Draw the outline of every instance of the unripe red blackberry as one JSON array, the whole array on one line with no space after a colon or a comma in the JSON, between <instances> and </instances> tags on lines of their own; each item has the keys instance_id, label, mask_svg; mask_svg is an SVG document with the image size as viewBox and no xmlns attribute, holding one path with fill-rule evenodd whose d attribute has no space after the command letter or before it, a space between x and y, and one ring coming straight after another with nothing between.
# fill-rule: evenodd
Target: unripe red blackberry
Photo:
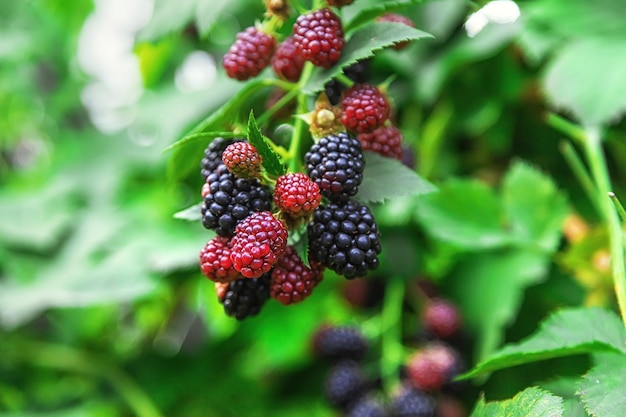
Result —
<instances>
[{"instance_id":1,"label":"unripe red blackberry","mask_svg":"<svg viewBox=\"0 0 626 417\"><path fill-rule=\"evenodd\" d=\"M422 321L426 330L436 337L443 339L448 339L456 335L461 327L461 317L459 311L453 303L439 298L435 298L428 301L422 313Z\"/></svg>"},{"instance_id":2,"label":"unripe red blackberry","mask_svg":"<svg viewBox=\"0 0 626 417\"><path fill-rule=\"evenodd\" d=\"M223 306L226 315L241 320L258 314L266 302L269 298L269 288L270 274L265 274L257 278L252 279L246 278L242 278L226 284L220 284L220 286L215 286L219 301Z\"/></svg>"},{"instance_id":3,"label":"unripe red blackberry","mask_svg":"<svg viewBox=\"0 0 626 417\"><path fill-rule=\"evenodd\" d=\"M401 23L413 28L415 28L415 24L412 20L405 16L400 14L391 13L387 13L378 17L375 21L384 22L388 22ZM396 50L400 50L406 48L410 43L410 41L403 41L395 44L393 47Z\"/></svg>"},{"instance_id":4,"label":"unripe red blackberry","mask_svg":"<svg viewBox=\"0 0 626 417\"><path fill-rule=\"evenodd\" d=\"M389 118L390 110L390 105L385 95L375 86L368 84L356 84L346 91L341 101L342 115L342 122L348 130L358 133L370 132L375 129L383 125L385 121Z\"/></svg>"},{"instance_id":5,"label":"unripe red blackberry","mask_svg":"<svg viewBox=\"0 0 626 417\"><path fill-rule=\"evenodd\" d=\"M356 363L349 361L345 361L339 363L332 368L325 381L325 396L330 403L339 408L344 409L348 407L358 399L367 390L367 380L362 370Z\"/></svg>"},{"instance_id":6,"label":"unripe red blackberry","mask_svg":"<svg viewBox=\"0 0 626 417\"><path fill-rule=\"evenodd\" d=\"M202 177L206 180L207 177L218 168L218 166L222 164L222 155L227 146L236 142L244 141L244 138L231 138L215 137L207 147L204 152L204 156L201 162L201 171Z\"/></svg>"},{"instance_id":7,"label":"unripe red blackberry","mask_svg":"<svg viewBox=\"0 0 626 417\"><path fill-rule=\"evenodd\" d=\"M360 142L364 151L373 151L383 156L402 160L403 155L402 140L402 133L396 126L380 126L372 131L358 134L357 138Z\"/></svg>"},{"instance_id":8,"label":"unripe red blackberry","mask_svg":"<svg viewBox=\"0 0 626 417\"><path fill-rule=\"evenodd\" d=\"M233 281L242 277L240 273L234 269L230 256L232 246L231 239L226 237L216 236L206 244L200 253L200 264L202 272L206 277L215 282L224 283Z\"/></svg>"},{"instance_id":9,"label":"unripe red blackberry","mask_svg":"<svg viewBox=\"0 0 626 417\"><path fill-rule=\"evenodd\" d=\"M322 194L332 201L341 202L347 201L349 197L355 195L362 180L365 163L360 142L355 138L345 133L339 133L321 138L305 155L306 171L310 178L319 185Z\"/></svg>"},{"instance_id":10,"label":"unripe red blackberry","mask_svg":"<svg viewBox=\"0 0 626 417\"><path fill-rule=\"evenodd\" d=\"M292 217L297 218L310 216L319 205L322 198L318 184L314 182L304 173L291 173L278 177L273 195L273 199L276 206L283 212Z\"/></svg>"},{"instance_id":11,"label":"unripe red blackberry","mask_svg":"<svg viewBox=\"0 0 626 417\"><path fill-rule=\"evenodd\" d=\"M324 8L299 16L293 26L293 36L294 42L302 58L313 63L314 65L329 68L336 63L339 59L345 43L341 19L328 8Z\"/></svg>"},{"instance_id":12,"label":"unripe red blackberry","mask_svg":"<svg viewBox=\"0 0 626 417\"><path fill-rule=\"evenodd\" d=\"M222 161L231 173L240 178L244 178L248 179L255 178L260 178L261 174L261 169L262 159L257 150L254 146L247 142L237 142L227 146L222 155Z\"/></svg>"},{"instance_id":13,"label":"unripe red blackberry","mask_svg":"<svg viewBox=\"0 0 626 417\"><path fill-rule=\"evenodd\" d=\"M453 378L461 372L462 364L459 354L451 347L442 343L430 343L413 354L409 359L407 365L407 373L409 381L417 388L421 390L430 392L439 390L447 384L451 382Z\"/></svg>"},{"instance_id":14,"label":"unripe red blackberry","mask_svg":"<svg viewBox=\"0 0 626 417\"><path fill-rule=\"evenodd\" d=\"M369 349L369 345L367 340L360 330L354 327L346 326L323 326L316 331L313 337L313 351L316 357L327 360L333 361L337 361L349 359L357 362L363 360Z\"/></svg>"},{"instance_id":15,"label":"unripe red blackberry","mask_svg":"<svg viewBox=\"0 0 626 417\"><path fill-rule=\"evenodd\" d=\"M278 47L271 60L272 67L276 75L282 79L292 82L297 82L299 79L302 72L305 61L299 53L291 35L283 41Z\"/></svg>"},{"instance_id":16,"label":"unripe red blackberry","mask_svg":"<svg viewBox=\"0 0 626 417\"><path fill-rule=\"evenodd\" d=\"M393 396L390 406L390 413L391 417L435 417L435 400L429 395L417 389L408 387L403 387L400 392Z\"/></svg>"},{"instance_id":17,"label":"unripe red blackberry","mask_svg":"<svg viewBox=\"0 0 626 417\"><path fill-rule=\"evenodd\" d=\"M377 224L368 207L350 199L345 205L332 203L325 206L321 206L315 211L312 222L308 225L309 251L310 258L320 262L325 266L344 276L348 279L365 276L368 270L376 269L379 264L378 255L381 251L380 238Z\"/></svg>"},{"instance_id":18,"label":"unripe red blackberry","mask_svg":"<svg viewBox=\"0 0 626 417\"><path fill-rule=\"evenodd\" d=\"M285 252L278 259L271 272L272 280L271 278L270 296L284 305L294 304L302 301L311 295L312 291L323 278L323 268L319 263L313 262L310 264L310 268L303 263L293 246L288 246Z\"/></svg>"},{"instance_id":19,"label":"unripe red blackberry","mask_svg":"<svg viewBox=\"0 0 626 417\"><path fill-rule=\"evenodd\" d=\"M208 176L206 182L209 186L209 193L205 195L201 206L202 222L203 226L211 230L215 230L219 236L232 236L238 223L243 220L252 212L266 211L271 209L272 195L268 188L262 185L255 179L249 180L235 177L224 164L220 164L215 171Z\"/></svg>"},{"instance_id":20,"label":"unripe red blackberry","mask_svg":"<svg viewBox=\"0 0 626 417\"><path fill-rule=\"evenodd\" d=\"M286 250L288 234L284 224L278 220L268 211L251 213L247 218L238 224L232 242L231 258L234 264L234 268L247 278L255 278L271 270L278 259Z\"/></svg>"},{"instance_id":21,"label":"unripe red blackberry","mask_svg":"<svg viewBox=\"0 0 626 417\"><path fill-rule=\"evenodd\" d=\"M269 63L274 52L276 43L274 37L261 31L255 27L249 27L238 34L235 42L224 56L223 65L228 76L241 81L246 80L259 74Z\"/></svg>"}]
</instances>

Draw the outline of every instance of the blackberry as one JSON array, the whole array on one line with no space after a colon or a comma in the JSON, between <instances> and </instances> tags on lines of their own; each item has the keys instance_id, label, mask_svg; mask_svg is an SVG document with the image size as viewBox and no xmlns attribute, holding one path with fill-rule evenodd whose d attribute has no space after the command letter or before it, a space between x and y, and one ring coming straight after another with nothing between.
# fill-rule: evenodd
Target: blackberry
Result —
<instances>
[{"instance_id":1,"label":"blackberry","mask_svg":"<svg viewBox=\"0 0 626 417\"><path fill-rule=\"evenodd\" d=\"M342 122L347 129L359 133L370 132L379 127L389 118L390 110L390 105L384 93L375 86L368 84L356 84L346 91L341 101L342 115Z\"/></svg>"},{"instance_id":2,"label":"blackberry","mask_svg":"<svg viewBox=\"0 0 626 417\"><path fill-rule=\"evenodd\" d=\"M222 162L227 166L228 170L238 177L247 179L256 178L260 178L261 174L261 169L262 159L257 150L254 146L247 142L238 142L230 145L225 149L222 155Z\"/></svg>"},{"instance_id":3,"label":"blackberry","mask_svg":"<svg viewBox=\"0 0 626 417\"><path fill-rule=\"evenodd\" d=\"M318 184L314 182L304 173L291 173L278 177L273 196L274 203L282 212L294 218L310 216L319 205L322 198Z\"/></svg>"},{"instance_id":4,"label":"blackberry","mask_svg":"<svg viewBox=\"0 0 626 417\"><path fill-rule=\"evenodd\" d=\"M201 172L202 176L205 180L211 173L215 171L220 164L222 164L222 155L224 150L231 144L244 141L244 138L229 138L217 137L208 145L204 152L204 156L201 162Z\"/></svg>"},{"instance_id":5,"label":"blackberry","mask_svg":"<svg viewBox=\"0 0 626 417\"><path fill-rule=\"evenodd\" d=\"M226 237L216 236L206 244L200 253L200 260L201 270L206 277L215 282L223 283L232 281L243 277L234 268L230 256L232 245L231 239Z\"/></svg>"},{"instance_id":6,"label":"blackberry","mask_svg":"<svg viewBox=\"0 0 626 417\"><path fill-rule=\"evenodd\" d=\"M435 417L435 402L433 398L427 394L419 390L411 388L405 387L402 391L393 398L390 407L391 417Z\"/></svg>"},{"instance_id":7,"label":"blackberry","mask_svg":"<svg viewBox=\"0 0 626 417\"><path fill-rule=\"evenodd\" d=\"M434 336L438 338L445 339L451 338L457 334L461 327L461 319L459 311L453 303L439 298L435 298L428 301L422 313L422 321L426 330Z\"/></svg>"},{"instance_id":8,"label":"blackberry","mask_svg":"<svg viewBox=\"0 0 626 417\"><path fill-rule=\"evenodd\" d=\"M363 59L343 69L343 74L356 83L364 83L368 81L370 77L370 59ZM342 93L345 88L344 84L336 79L333 79L325 84L325 92L331 104L335 105L340 102Z\"/></svg>"},{"instance_id":9,"label":"blackberry","mask_svg":"<svg viewBox=\"0 0 626 417\"><path fill-rule=\"evenodd\" d=\"M235 177L224 164L220 164L207 178L206 182L209 186L209 193L205 196L201 206L202 222L207 229L215 230L219 236L232 236L238 223L254 212L271 210L272 194L268 187L263 186L255 179L249 180Z\"/></svg>"},{"instance_id":10,"label":"blackberry","mask_svg":"<svg viewBox=\"0 0 626 417\"><path fill-rule=\"evenodd\" d=\"M261 31L255 27L249 27L237 34L236 40L224 57L223 66L227 73L228 77L242 81L258 75L269 63L275 49L276 40L272 36Z\"/></svg>"},{"instance_id":11,"label":"blackberry","mask_svg":"<svg viewBox=\"0 0 626 417\"><path fill-rule=\"evenodd\" d=\"M306 298L311 295L312 291L323 278L323 268L319 263L313 262L310 264L310 268L303 263L293 246L288 246L284 254L278 260L271 272L272 277L270 291L271 297L277 300L284 305L294 304L302 301Z\"/></svg>"},{"instance_id":12,"label":"blackberry","mask_svg":"<svg viewBox=\"0 0 626 417\"><path fill-rule=\"evenodd\" d=\"M365 275L368 270L376 269L379 264L378 255L381 251L379 231L375 220L368 207L350 199L345 205L331 203L326 206L321 206L315 211L312 222L308 226L309 248L311 259L320 262L325 266L344 276L349 279Z\"/></svg>"},{"instance_id":13,"label":"blackberry","mask_svg":"<svg viewBox=\"0 0 626 417\"><path fill-rule=\"evenodd\" d=\"M383 156L402 160L403 155L402 142L402 134L398 128L394 126L381 126L370 132L357 134L357 138L360 142L364 151L369 150L377 153Z\"/></svg>"},{"instance_id":14,"label":"blackberry","mask_svg":"<svg viewBox=\"0 0 626 417\"><path fill-rule=\"evenodd\" d=\"M229 316L241 320L258 314L265 303L269 298L269 290L270 274L265 274L260 277L254 279L244 278L228 283L226 288L222 286L218 288L218 299L223 306L225 313Z\"/></svg>"},{"instance_id":15,"label":"blackberry","mask_svg":"<svg viewBox=\"0 0 626 417\"><path fill-rule=\"evenodd\" d=\"M346 133L330 134L320 139L318 143L314 144L305 155L306 170L309 177L320 186L321 193L332 201L339 202L346 202L350 196L355 195L362 180L365 163L360 142L355 138Z\"/></svg>"},{"instance_id":16,"label":"blackberry","mask_svg":"<svg viewBox=\"0 0 626 417\"><path fill-rule=\"evenodd\" d=\"M361 361L367 353L369 348L368 343L366 339L358 328L347 326L324 326L317 330L313 338L313 351L318 358L334 361L346 359L357 361Z\"/></svg>"},{"instance_id":17,"label":"blackberry","mask_svg":"<svg viewBox=\"0 0 626 417\"><path fill-rule=\"evenodd\" d=\"M368 385L367 380L361 369L356 363L349 361L345 361L337 364L333 367L327 376L324 388L326 398L330 403L339 408L344 409L348 407L362 396L366 390Z\"/></svg>"},{"instance_id":18,"label":"blackberry","mask_svg":"<svg viewBox=\"0 0 626 417\"><path fill-rule=\"evenodd\" d=\"M277 76L285 80L292 82L297 82L299 79L302 72L305 60L300 55L292 37L288 37L279 45L271 60L272 68Z\"/></svg>"},{"instance_id":19,"label":"blackberry","mask_svg":"<svg viewBox=\"0 0 626 417\"><path fill-rule=\"evenodd\" d=\"M284 224L278 220L268 210L250 214L250 215L237 225L232 243L231 258L235 269L248 278L255 278L269 271L286 250L288 234Z\"/></svg>"},{"instance_id":20,"label":"blackberry","mask_svg":"<svg viewBox=\"0 0 626 417\"><path fill-rule=\"evenodd\" d=\"M377 399L371 396L367 395L357 400L349 409L345 417L387 417L388 415L382 403Z\"/></svg>"},{"instance_id":21,"label":"blackberry","mask_svg":"<svg viewBox=\"0 0 626 417\"><path fill-rule=\"evenodd\" d=\"M320 66L325 68L329 68L336 63L339 59L345 43L341 19L328 8L324 8L299 16L293 26L293 38L300 55L307 61L311 62L316 66Z\"/></svg>"},{"instance_id":22,"label":"blackberry","mask_svg":"<svg viewBox=\"0 0 626 417\"><path fill-rule=\"evenodd\" d=\"M435 342L425 346L415 353L408 359L407 368L408 379L415 387L423 391L436 391L451 383L453 378L460 373L463 366L459 354L450 346Z\"/></svg>"}]
</instances>

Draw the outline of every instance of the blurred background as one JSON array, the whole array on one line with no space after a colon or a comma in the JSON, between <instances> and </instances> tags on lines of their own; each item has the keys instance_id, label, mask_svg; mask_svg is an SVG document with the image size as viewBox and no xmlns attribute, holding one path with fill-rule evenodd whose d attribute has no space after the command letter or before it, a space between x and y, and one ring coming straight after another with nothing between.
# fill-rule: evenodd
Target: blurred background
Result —
<instances>
[{"instance_id":1,"label":"blurred background","mask_svg":"<svg viewBox=\"0 0 626 417\"><path fill-rule=\"evenodd\" d=\"M175 163L164 149L237 92L243 84L226 78L220 62L238 32L261 18L264 8L261 0L24 0L0 2L0 416L20 417L85 416L338 416L322 397L325 368L310 355L310 339L316 328L325 322L360 326L376 347L385 281L398 276L411 288L432 288L461 305L471 343L464 354L470 366L502 343L528 335L547 312L562 305L613 305L605 230L593 226L598 217L558 148L563 135L546 123L548 108L556 108L580 121L612 127L606 141L613 176L624 179L626 155L619 116L626 104L623 43L625 21L619 0L519 2L521 17L513 23L490 23L471 38L463 23L481 5L459 0L409 2L399 10L435 39L416 42L403 51L383 50L372 61L372 82L380 83L395 73L389 92L396 105L397 122L405 137L407 155L417 161L416 172L439 186L452 177L465 177L469 188L444 187L455 207L432 203L417 213L418 199L393 200L375 209L385 247L380 270L365 280L348 281L329 274L307 302L287 307L270 301L259 316L240 323L226 316L215 296L213 284L201 276L197 253L212 236L198 223L173 218L173 214L199 202L201 150ZM481 240L490 224L449 237L468 212L475 221L489 217L491 200L499 202L534 191L540 177L547 197L537 203L545 209L540 227L546 250L510 287L512 292L490 311L480 303L503 296L469 280L470 273L491 277L513 277L527 261L523 256L508 264L498 263L503 247ZM529 367L524 373L506 371L478 386L470 385L460 397L469 411L482 390L492 399L510 397L533 381L550 376L544 366ZM563 218L574 213L589 239L579 246L561 242ZM408 339L420 333L417 317L421 298L409 292L403 329ZM579 359L556 361L553 368L575 373L586 367ZM358 0L344 12L346 17L377 1ZM499 192L501 180L507 174L518 182ZM265 97L258 96L250 104L262 110ZM529 174L520 159L535 167ZM515 162L521 175L510 174Z\"/></svg>"}]
</instances>

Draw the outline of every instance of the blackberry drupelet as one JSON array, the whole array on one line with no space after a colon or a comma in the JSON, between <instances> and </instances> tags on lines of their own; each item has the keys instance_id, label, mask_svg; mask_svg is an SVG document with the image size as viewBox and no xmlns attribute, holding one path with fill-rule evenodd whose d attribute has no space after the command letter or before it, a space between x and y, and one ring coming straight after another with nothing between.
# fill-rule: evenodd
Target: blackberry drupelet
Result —
<instances>
[{"instance_id":1,"label":"blackberry drupelet","mask_svg":"<svg viewBox=\"0 0 626 417\"><path fill-rule=\"evenodd\" d=\"M270 289L270 296L284 305L294 304L302 301L311 295L313 290L323 278L323 268L319 263L313 262L310 263L310 268L305 265L301 259L293 246L288 246L284 254L278 259L271 272L272 277Z\"/></svg>"},{"instance_id":2,"label":"blackberry drupelet","mask_svg":"<svg viewBox=\"0 0 626 417\"><path fill-rule=\"evenodd\" d=\"M213 230L220 236L232 236L238 223L254 212L267 211L271 209L272 193L267 187L263 186L255 179L249 180L235 177L224 164L220 164L207 178L206 182L209 186L209 193L205 196L201 206L202 222L205 228Z\"/></svg>"},{"instance_id":3,"label":"blackberry drupelet","mask_svg":"<svg viewBox=\"0 0 626 417\"><path fill-rule=\"evenodd\" d=\"M226 288L220 287L218 293L218 299L223 306L226 314L231 317L241 320L258 314L265 303L269 298L269 291L270 273L254 279L244 278L228 283Z\"/></svg>"},{"instance_id":4,"label":"blackberry drupelet","mask_svg":"<svg viewBox=\"0 0 626 417\"><path fill-rule=\"evenodd\" d=\"M393 398L390 407L391 417L435 417L435 400L429 395L419 390L405 387L400 393Z\"/></svg>"},{"instance_id":5,"label":"blackberry drupelet","mask_svg":"<svg viewBox=\"0 0 626 417\"><path fill-rule=\"evenodd\" d=\"M317 143L312 146L305 156L306 170L310 178L318 184L322 195L335 202L346 202L350 196L355 195L362 181L365 162L360 141L346 133L339 133L321 138Z\"/></svg>"},{"instance_id":6,"label":"blackberry drupelet","mask_svg":"<svg viewBox=\"0 0 626 417\"><path fill-rule=\"evenodd\" d=\"M364 276L368 270L376 269L379 264L378 255L381 251L380 239L378 227L373 216L368 207L350 199L346 204L331 203L326 206L321 206L315 211L312 222L308 225L309 251L311 260L319 261L325 266L344 276L349 279L356 277Z\"/></svg>"},{"instance_id":7,"label":"blackberry drupelet","mask_svg":"<svg viewBox=\"0 0 626 417\"><path fill-rule=\"evenodd\" d=\"M201 172L202 176L205 180L211 173L215 171L222 162L222 155L225 149L231 144L244 141L244 138L229 138L217 137L208 145L204 152L204 156L201 163Z\"/></svg>"},{"instance_id":8,"label":"blackberry drupelet","mask_svg":"<svg viewBox=\"0 0 626 417\"><path fill-rule=\"evenodd\" d=\"M339 363L334 366L326 377L324 389L327 400L335 406L342 409L346 409L363 395L367 388L368 382L360 367L356 363L349 361L345 361Z\"/></svg>"},{"instance_id":9,"label":"blackberry drupelet","mask_svg":"<svg viewBox=\"0 0 626 417\"><path fill-rule=\"evenodd\" d=\"M310 216L319 205L322 198L318 184L314 182L304 173L290 173L277 178L276 184L273 196L273 200L276 206L284 213L294 218Z\"/></svg>"},{"instance_id":10,"label":"blackberry drupelet","mask_svg":"<svg viewBox=\"0 0 626 417\"><path fill-rule=\"evenodd\" d=\"M402 142L403 137L401 132L396 126L381 126L370 132L362 133L358 134L357 137L361 144L364 151L370 150L383 156L402 160L403 155Z\"/></svg>"},{"instance_id":11,"label":"blackberry drupelet","mask_svg":"<svg viewBox=\"0 0 626 417\"><path fill-rule=\"evenodd\" d=\"M345 92L341 101L342 115L342 123L348 130L358 133L370 132L375 129L383 125L390 115L390 105L385 94L378 87L368 84L356 84Z\"/></svg>"},{"instance_id":12,"label":"blackberry drupelet","mask_svg":"<svg viewBox=\"0 0 626 417\"><path fill-rule=\"evenodd\" d=\"M206 277L214 282L225 283L233 281L242 277L240 273L236 271L230 258L232 243L230 238L220 236L216 236L210 240L200 252L200 262L201 270Z\"/></svg>"},{"instance_id":13,"label":"blackberry drupelet","mask_svg":"<svg viewBox=\"0 0 626 417\"><path fill-rule=\"evenodd\" d=\"M361 361L365 356L369 348L367 340L358 328L347 326L325 326L317 330L313 338L313 351L318 358L334 361L346 359L357 361Z\"/></svg>"},{"instance_id":14,"label":"blackberry drupelet","mask_svg":"<svg viewBox=\"0 0 626 417\"><path fill-rule=\"evenodd\" d=\"M257 150L253 145L247 142L238 142L230 145L225 149L222 155L222 162L227 166L228 170L236 176L240 178L252 179L253 178L261 178L261 173L262 159Z\"/></svg>"}]
</instances>

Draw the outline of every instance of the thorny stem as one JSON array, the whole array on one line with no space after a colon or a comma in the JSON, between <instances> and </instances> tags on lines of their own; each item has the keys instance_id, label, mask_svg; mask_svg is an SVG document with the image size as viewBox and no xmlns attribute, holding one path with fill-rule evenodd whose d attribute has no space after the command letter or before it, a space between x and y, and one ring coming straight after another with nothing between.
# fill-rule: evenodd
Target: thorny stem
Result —
<instances>
[{"instance_id":1,"label":"thorny stem","mask_svg":"<svg viewBox=\"0 0 626 417\"><path fill-rule=\"evenodd\" d=\"M383 387L386 393L390 394L398 382L398 368L402 361L404 354L403 347L401 341L401 322L405 285L404 281L399 277L393 277L388 283L386 287L381 315L382 351L380 364Z\"/></svg>"},{"instance_id":2,"label":"thorny stem","mask_svg":"<svg viewBox=\"0 0 626 417\"><path fill-rule=\"evenodd\" d=\"M602 147L600 130L596 127L589 127L585 129L585 139L584 144L586 154L597 189L597 200L599 201L604 221L608 225L612 268L615 291L623 323L626 327L626 271L624 263L624 257L623 234L618 215L612 204L611 199L607 197L612 188L605 158Z\"/></svg>"}]
</instances>

